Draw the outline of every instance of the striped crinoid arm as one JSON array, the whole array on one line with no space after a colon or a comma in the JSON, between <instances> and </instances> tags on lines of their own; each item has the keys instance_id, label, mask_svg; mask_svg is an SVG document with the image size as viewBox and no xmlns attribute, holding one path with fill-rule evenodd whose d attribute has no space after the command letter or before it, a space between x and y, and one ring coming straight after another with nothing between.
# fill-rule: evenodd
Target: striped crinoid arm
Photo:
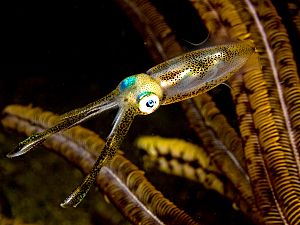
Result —
<instances>
[{"instance_id":1,"label":"striped crinoid arm","mask_svg":"<svg viewBox=\"0 0 300 225\"><path fill-rule=\"evenodd\" d=\"M300 168L298 151L300 143L299 129L300 121L300 93L299 80L293 55L286 29L281 20L275 8L270 1L237 1L213 0L208 3L215 13L214 18L210 18L209 26L220 26L220 22L234 38L243 38L251 36L256 45L261 67L250 63L235 79L232 83L232 92L240 125L240 130L243 138L246 160L256 199L257 206L262 213L266 224L276 223L281 224L298 224L300 217L300 178L299 174ZM197 7L200 1L191 1ZM217 18L218 22L212 25L212 21Z\"/></svg>"},{"instance_id":2,"label":"striped crinoid arm","mask_svg":"<svg viewBox=\"0 0 300 225\"><path fill-rule=\"evenodd\" d=\"M241 197L243 195L237 195L238 190L233 185L217 167L214 162L214 157L208 154L203 147L182 139L172 138L165 138L158 136L140 136L136 141L136 145L143 153L143 161L146 169L157 169L165 173L185 178L202 184L205 188L213 190L227 197L234 205L238 205L239 209L246 215L254 221L256 220L250 217L256 216L252 212L251 205Z\"/></svg>"},{"instance_id":3,"label":"striped crinoid arm","mask_svg":"<svg viewBox=\"0 0 300 225\"><path fill-rule=\"evenodd\" d=\"M266 171L266 167L262 156L261 147L258 140L258 134L252 131L255 131L255 127L247 93L245 88L242 88L244 83L243 78L244 74L242 69L234 78L231 84L233 97L236 106L236 110L240 124L240 130L243 140L244 153L246 158L248 172L251 180L253 191L255 193L260 193L259 195L255 195L257 208L261 212L262 216L265 221L271 216L273 220L280 221L281 217L273 195L273 192L270 179ZM225 3L222 1L191 1L194 6L205 23L211 35L219 37L217 30L222 30L226 32L226 36L230 35L239 38L248 38L250 35L238 12L236 7L228 1ZM232 16L231 17L223 13L225 5ZM236 33L230 34L232 30L237 32ZM255 72L261 75L260 71Z\"/></svg>"},{"instance_id":4,"label":"striped crinoid arm","mask_svg":"<svg viewBox=\"0 0 300 225\"><path fill-rule=\"evenodd\" d=\"M211 101L211 97L208 95L203 95L181 103L186 114L188 121L203 145L203 147L212 161L222 173L231 183L240 199L242 199L241 203L243 202L247 202L249 211L245 214L251 215L249 214L256 215L251 219L258 218L254 197L246 170L243 168L243 164L238 161L237 155L238 151L231 150L234 149L242 151L242 146L240 140L232 127L228 123L226 119L217 108L214 102ZM238 201L236 205L240 205Z\"/></svg>"},{"instance_id":5,"label":"striped crinoid arm","mask_svg":"<svg viewBox=\"0 0 300 225\"><path fill-rule=\"evenodd\" d=\"M157 168L165 173L183 177L203 184L206 188L214 190L225 196L225 184L223 182L224 176L218 169L211 159L202 147L200 146L184 140L175 138L165 138L158 136L141 136L136 139L136 145L143 153L143 161L146 168Z\"/></svg>"},{"instance_id":6,"label":"striped crinoid arm","mask_svg":"<svg viewBox=\"0 0 300 225\"><path fill-rule=\"evenodd\" d=\"M120 153L112 159L108 165L104 166L98 175L96 181L97 185L100 189L126 218L133 224L198 224L192 218L163 196L161 192L157 191L153 185L144 177L144 172L140 170ZM96 159L100 149L104 146L104 141L94 132L82 127L78 126L61 133L55 134L49 138L43 143L46 147L65 158L76 166L85 173L89 172ZM47 111L41 109L18 105L9 105L4 110L4 116L1 122L4 127L28 135L44 130L52 125L59 120L59 116Z\"/></svg>"}]
</instances>

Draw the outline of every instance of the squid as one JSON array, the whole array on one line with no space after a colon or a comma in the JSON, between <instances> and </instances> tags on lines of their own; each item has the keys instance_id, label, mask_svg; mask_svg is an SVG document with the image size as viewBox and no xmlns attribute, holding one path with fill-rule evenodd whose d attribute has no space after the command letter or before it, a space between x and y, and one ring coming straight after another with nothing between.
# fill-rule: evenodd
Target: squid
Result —
<instances>
[{"instance_id":1,"label":"squid","mask_svg":"<svg viewBox=\"0 0 300 225\"><path fill-rule=\"evenodd\" d=\"M149 69L146 73L142 73L130 76L124 79L118 84L117 88L106 96L81 108L75 109L60 116L60 120L54 126L39 133L34 134L18 144L16 148L6 156L12 158L25 154L39 144L46 140L52 134L74 127L82 122L95 117L107 110L118 108L113 124L112 129L107 138L104 146L90 172L83 181L61 204L62 207L76 207L84 198L93 184L100 169L111 160L120 146L136 115L149 115L158 109L160 105L166 105L194 97L211 89L224 82L241 68L255 51L255 49L250 41L239 41L230 43L217 45L188 52L157 65Z\"/></svg>"}]
</instances>

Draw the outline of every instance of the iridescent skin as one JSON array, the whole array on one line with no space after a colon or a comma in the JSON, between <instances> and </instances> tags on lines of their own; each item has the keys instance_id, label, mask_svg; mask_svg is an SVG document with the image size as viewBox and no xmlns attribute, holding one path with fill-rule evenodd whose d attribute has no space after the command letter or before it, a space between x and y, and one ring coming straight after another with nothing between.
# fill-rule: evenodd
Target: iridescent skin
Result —
<instances>
[{"instance_id":1,"label":"iridescent skin","mask_svg":"<svg viewBox=\"0 0 300 225\"><path fill-rule=\"evenodd\" d=\"M91 171L82 182L61 205L62 207L77 206L85 196L94 182L96 177L100 170L115 154L126 134L133 120L136 115L147 115L155 111L159 106L173 103L190 98L205 92L224 82L245 64L249 57L254 53L254 49L249 42L239 42L215 46L197 50L187 53L162 63L150 69L146 72L128 77L121 81L117 88L109 94L101 99L81 108L73 110L61 116L60 122L56 125L40 133L34 134L20 143L15 150L9 153L7 157L15 157L24 154L45 140L46 138L55 133L73 127L86 120L94 117L106 110L114 108L119 108L118 112L116 116L112 130L108 136L103 150L102 151Z\"/></svg>"}]
</instances>

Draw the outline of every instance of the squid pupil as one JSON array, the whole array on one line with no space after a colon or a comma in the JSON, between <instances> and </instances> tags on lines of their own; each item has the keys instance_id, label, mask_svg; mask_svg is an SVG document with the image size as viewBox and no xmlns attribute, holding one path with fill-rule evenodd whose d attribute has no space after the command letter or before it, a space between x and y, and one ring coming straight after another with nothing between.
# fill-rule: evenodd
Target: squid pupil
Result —
<instances>
[{"instance_id":1,"label":"squid pupil","mask_svg":"<svg viewBox=\"0 0 300 225\"><path fill-rule=\"evenodd\" d=\"M155 101L153 100L149 100L146 104L146 106L151 108L155 105Z\"/></svg>"}]
</instances>

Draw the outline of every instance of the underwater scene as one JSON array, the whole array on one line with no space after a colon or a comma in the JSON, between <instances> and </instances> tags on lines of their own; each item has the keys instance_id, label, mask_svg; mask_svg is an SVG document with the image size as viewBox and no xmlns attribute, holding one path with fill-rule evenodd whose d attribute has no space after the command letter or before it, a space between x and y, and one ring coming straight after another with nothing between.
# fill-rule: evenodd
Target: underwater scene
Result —
<instances>
[{"instance_id":1,"label":"underwater scene","mask_svg":"<svg viewBox=\"0 0 300 225\"><path fill-rule=\"evenodd\" d=\"M300 224L300 91L299 72L300 1L242 0L104 0L95 2L73 1L9 2L3 5L1 16L3 21L0 72L0 107L1 111L0 142L0 225L87 225L172 224L227 225Z\"/></svg>"}]
</instances>

